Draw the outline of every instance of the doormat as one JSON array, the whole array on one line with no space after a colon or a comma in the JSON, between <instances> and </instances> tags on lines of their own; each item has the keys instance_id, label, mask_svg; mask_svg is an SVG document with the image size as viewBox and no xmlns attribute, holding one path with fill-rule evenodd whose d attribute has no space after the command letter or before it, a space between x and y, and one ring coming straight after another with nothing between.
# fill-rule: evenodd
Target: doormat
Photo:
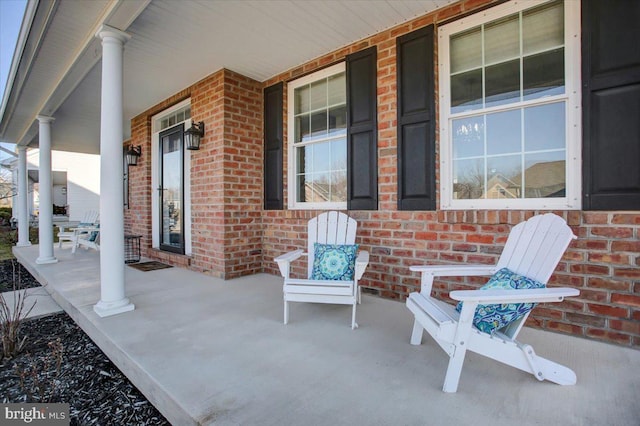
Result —
<instances>
[{"instance_id":1,"label":"doormat","mask_svg":"<svg viewBox=\"0 0 640 426\"><path fill-rule=\"evenodd\" d=\"M150 271L168 268L170 268L173 266L156 261L147 261L149 262L145 262L134 264L129 264L128 266L145 272Z\"/></svg>"}]
</instances>

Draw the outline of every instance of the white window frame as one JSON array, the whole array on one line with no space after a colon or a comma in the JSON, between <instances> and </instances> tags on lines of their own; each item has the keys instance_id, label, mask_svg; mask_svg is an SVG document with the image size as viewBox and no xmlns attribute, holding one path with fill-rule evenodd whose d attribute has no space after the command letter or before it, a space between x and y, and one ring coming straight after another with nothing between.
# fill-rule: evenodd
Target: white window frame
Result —
<instances>
[{"instance_id":1,"label":"white window frame","mask_svg":"<svg viewBox=\"0 0 640 426\"><path fill-rule=\"evenodd\" d=\"M152 173L151 191L152 209L152 248L160 250L160 219L159 214L160 206L158 192L157 188L160 188L159 165L159 135L161 131L161 121L186 106L190 105L191 101L189 98L153 116L151 120L151 130L152 134L151 141ZM185 255L192 255L192 239L191 204L190 175L191 151L183 148L184 156L184 182L183 186L184 196L184 233ZM192 118L182 121L185 130L191 126ZM166 128L181 124L176 123Z\"/></svg>"},{"instance_id":2,"label":"white window frame","mask_svg":"<svg viewBox=\"0 0 640 426\"><path fill-rule=\"evenodd\" d=\"M566 192L563 198L488 199L453 199L453 165L451 120L468 115L476 115L478 111L450 114L450 57L449 44L450 36L466 30L548 2L550 0L532 0L528 1L512 1L442 26L438 31L439 85L440 181L440 209L445 210L470 209L556 209L581 210L581 67L580 1L564 0L565 94L547 97L544 102L550 101L566 100L566 126L565 130L566 146ZM531 104L540 105L540 99L533 101L522 101L503 106L481 109L483 113L523 107Z\"/></svg>"},{"instance_id":3,"label":"white window frame","mask_svg":"<svg viewBox=\"0 0 640 426\"><path fill-rule=\"evenodd\" d=\"M288 99L287 104L287 121L288 125L287 129L288 147L288 208L292 210L321 210L327 209L347 210L347 202L297 202L296 165L294 137L295 137L295 124L294 115L295 89L302 86L309 84L321 79L346 71L346 64L342 62L300 78L287 84Z\"/></svg>"}]
</instances>

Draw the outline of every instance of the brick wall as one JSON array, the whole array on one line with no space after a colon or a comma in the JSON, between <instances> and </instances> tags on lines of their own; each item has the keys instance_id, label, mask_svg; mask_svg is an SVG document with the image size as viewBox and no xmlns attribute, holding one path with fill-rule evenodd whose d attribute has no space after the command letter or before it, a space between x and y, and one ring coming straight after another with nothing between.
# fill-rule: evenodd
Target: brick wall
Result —
<instances>
[{"instance_id":1,"label":"brick wall","mask_svg":"<svg viewBox=\"0 0 640 426\"><path fill-rule=\"evenodd\" d=\"M260 272L262 267L261 238L262 183L260 179L262 166L262 84L228 70L220 70L132 119L132 138L126 142L141 145L143 154L136 167L130 167L130 207L125 212L126 232L142 235L143 256L180 266L188 266L195 270L224 278ZM151 138L151 117L186 98L191 98L191 115L194 121L204 121L206 130L199 151L191 151L191 170L184 176L191 179L192 255L186 256L151 249L152 231Z\"/></svg>"},{"instance_id":2,"label":"brick wall","mask_svg":"<svg viewBox=\"0 0 640 426\"><path fill-rule=\"evenodd\" d=\"M512 226L542 211L452 211L418 212L397 211L396 100L396 38L416 29L484 8L496 2L481 0L470 0L461 2L375 35L288 71L267 81L267 86L282 80L286 82L344 59L346 55L376 45L377 51L379 211L349 211L359 224L357 242L371 253L370 263L361 283L369 291L384 297L403 300L411 291L419 290L419 274L409 271L409 266L419 264L471 263L495 264ZM527 325L630 346L640 346L640 212L585 212L553 211L566 219L579 239L573 242L551 279L550 285L577 287L582 295L559 304L546 304L535 309ZM263 216L264 232L263 248L265 272L279 273L272 258L289 250L306 247L306 221L318 213L306 211L265 211ZM439 297L446 298L451 290L479 287L486 279L477 279L438 280L433 287ZM306 266L303 262L294 271L301 276L306 273Z\"/></svg>"},{"instance_id":3,"label":"brick wall","mask_svg":"<svg viewBox=\"0 0 640 426\"><path fill-rule=\"evenodd\" d=\"M409 266L424 263L495 263L512 226L542 211L397 211L396 102L396 38L416 29L484 8L500 1L466 0L349 45L260 83L226 70L219 71L145 112L132 121L132 143L144 145L140 166L132 169L130 186L131 208L127 213L127 228L142 235L146 254L162 258L171 263L189 265L193 269L226 278L262 271L278 275L273 258L287 251L306 246L306 222L318 211L262 211L262 88L281 81L285 82L344 60L345 56L371 46L377 46L379 211L349 211L359 224L357 242L371 253L370 264L361 283L368 291L387 298L402 299L419 288L419 276L409 271ZM577 287L582 295L559 304L547 304L536 308L527 325L630 346L640 346L640 212L592 212L554 211L565 218L579 238L573 242L551 279L550 285ZM205 121L206 133L201 150L193 153L191 170L193 231L193 255L187 258L157 253L150 249L151 239L150 117L190 95L192 100L192 117ZM444 299L452 289L474 288L482 284L485 279L437 280L433 289ZM287 156L285 143L284 165L285 205L287 192ZM293 271L299 275L305 274L306 266L303 261ZM286 91L283 100L286 109Z\"/></svg>"}]
</instances>

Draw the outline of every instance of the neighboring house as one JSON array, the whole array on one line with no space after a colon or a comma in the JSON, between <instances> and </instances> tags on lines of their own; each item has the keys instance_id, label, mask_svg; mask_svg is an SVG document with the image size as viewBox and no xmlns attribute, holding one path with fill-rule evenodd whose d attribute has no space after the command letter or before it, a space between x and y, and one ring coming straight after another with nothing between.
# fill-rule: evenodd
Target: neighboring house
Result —
<instances>
[{"instance_id":1,"label":"neighboring house","mask_svg":"<svg viewBox=\"0 0 640 426\"><path fill-rule=\"evenodd\" d=\"M99 155L60 151L52 151L53 214L56 221L80 221L87 210L99 210L100 192L100 160ZM39 154L38 149L31 149L27 155L27 162L29 195L28 200L29 214L35 216L39 215L39 193L38 189L39 177ZM11 171L14 188L17 187L17 158L4 160L3 165ZM16 206L16 195L13 196L12 205Z\"/></svg>"},{"instance_id":2,"label":"neighboring house","mask_svg":"<svg viewBox=\"0 0 640 426\"><path fill-rule=\"evenodd\" d=\"M127 33L111 31L110 43L124 43L123 146L142 147L138 165L125 168L128 199L125 210L125 231L142 235L143 255L224 278L264 272L278 273L273 258L293 248L304 248L306 221L323 210L343 209L359 221L358 242L371 252L371 267L360 283L382 297L402 299L419 286L419 278L408 267L420 263L494 263L512 225L540 212L553 211L563 216L578 236L553 276L552 283L580 287L581 296L558 306L538 309L531 325L628 345L640 345L640 243L640 126L640 48L640 1L513 1L465 0L461 1L203 2L184 7L180 2L58 2L55 9L40 1L32 12L33 38L21 52L41 78L28 78L28 69L16 68L21 91L12 91L0 122L0 137L26 146L37 141L36 115L45 113L57 119L52 125L52 148L97 153L109 147L100 146L100 87L117 83L100 73L100 41L86 36L105 24ZM205 124L199 150L185 150L185 136L193 121ZM483 183L460 196L460 179L471 174ZM440 281L440 295L477 282Z\"/></svg>"}]
</instances>

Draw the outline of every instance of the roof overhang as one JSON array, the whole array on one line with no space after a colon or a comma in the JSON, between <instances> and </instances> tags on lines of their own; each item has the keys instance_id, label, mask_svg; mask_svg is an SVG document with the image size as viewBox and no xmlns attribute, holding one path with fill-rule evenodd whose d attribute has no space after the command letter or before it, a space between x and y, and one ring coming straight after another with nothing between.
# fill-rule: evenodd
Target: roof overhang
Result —
<instances>
[{"instance_id":1,"label":"roof overhang","mask_svg":"<svg viewBox=\"0 0 640 426\"><path fill-rule=\"evenodd\" d=\"M52 132L52 149L99 154L101 69L101 46L94 34L104 24L129 33L132 37L124 47L124 139L129 137L131 119L145 110L218 70L226 68L257 80L262 81L325 54L454 2L449 0L318 1L248 1L94 0L90 2L57 0L29 2L21 30L0 115L0 140L27 146L37 146L37 114L55 117Z\"/></svg>"}]
</instances>

